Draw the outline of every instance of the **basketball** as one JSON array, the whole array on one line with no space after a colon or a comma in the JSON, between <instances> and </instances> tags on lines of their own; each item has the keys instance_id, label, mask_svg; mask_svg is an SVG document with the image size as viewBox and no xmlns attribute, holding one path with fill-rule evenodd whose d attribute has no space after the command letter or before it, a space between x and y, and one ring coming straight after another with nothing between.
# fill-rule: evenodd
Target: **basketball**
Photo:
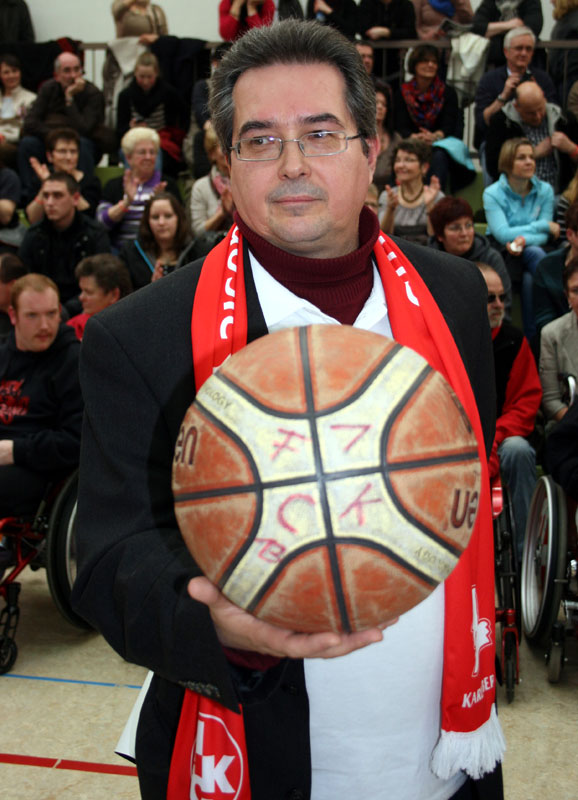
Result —
<instances>
[{"instance_id":1,"label":"basketball","mask_svg":"<svg viewBox=\"0 0 578 800\"><path fill-rule=\"evenodd\" d=\"M414 351L377 334L346 326L317 325L283 330L257 339L227 360L201 387L181 426L174 454L173 485L176 515L183 538L199 567L230 601L269 623L301 632L354 631L387 623L425 599L451 572L468 543L476 518L481 478L476 439L467 416L448 382Z\"/></svg>"}]
</instances>

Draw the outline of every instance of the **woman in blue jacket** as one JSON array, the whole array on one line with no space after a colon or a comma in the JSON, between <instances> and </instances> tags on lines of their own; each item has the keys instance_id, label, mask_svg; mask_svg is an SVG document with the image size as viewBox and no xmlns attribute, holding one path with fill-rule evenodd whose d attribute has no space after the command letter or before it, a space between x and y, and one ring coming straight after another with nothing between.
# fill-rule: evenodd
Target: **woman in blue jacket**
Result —
<instances>
[{"instance_id":1,"label":"woman in blue jacket","mask_svg":"<svg viewBox=\"0 0 578 800\"><path fill-rule=\"evenodd\" d=\"M505 141L501 149L498 164L500 179L485 189L483 196L483 203L488 225L487 234L495 239L502 248L505 260L514 282L521 280L522 308L524 331L528 339L532 339L536 333L532 307L532 293L533 277L538 263L546 254L542 248L551 237L555 241L559 236L559 225L553 221L554 195L551 185L535 177L535 160L533 144L526 138L516 138Z\"/></svg>"}]
</instances>

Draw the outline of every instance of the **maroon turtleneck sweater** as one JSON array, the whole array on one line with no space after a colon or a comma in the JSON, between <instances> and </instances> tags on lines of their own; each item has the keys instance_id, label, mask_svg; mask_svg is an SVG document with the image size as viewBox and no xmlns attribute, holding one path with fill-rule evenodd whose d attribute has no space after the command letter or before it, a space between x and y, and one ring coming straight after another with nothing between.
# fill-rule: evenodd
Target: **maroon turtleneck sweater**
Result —
<instances>
[{"instance_id":1,"label":"maroon turtleneck sweater","mask_svg":"<svg viewBox=\"0 0 578 800\"><path fill-rule=\"evenodd\" d=\"M248 228L239 215L235 213L235 219L252 252L259 262L272 276L293 293L309 301L322 311L338 320L342 324L353 324L370 294L373 286L373 272L371 254L379 233L379 223L375 214L364 206L359 218L359 248L347 255L333 259L313 259L290 254L274 246Z\"/></svg>"}]
</instances>

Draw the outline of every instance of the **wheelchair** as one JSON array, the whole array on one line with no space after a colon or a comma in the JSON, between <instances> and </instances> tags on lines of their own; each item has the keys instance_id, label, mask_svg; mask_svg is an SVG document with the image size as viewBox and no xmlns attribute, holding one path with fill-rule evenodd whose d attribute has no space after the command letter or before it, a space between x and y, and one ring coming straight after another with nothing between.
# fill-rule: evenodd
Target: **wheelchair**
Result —
<instances>
[{"instance_id":1,"label":"wheelchair","mask_svg":"<svg viewBox=\"0 0 578 800\"><path fill-rule=\"evenodd\" d=\"M519 649L521 633L521 617L520 586L517 569L515 523L510 496L507 487L502 485L500 478L492 480L491 491L494 543L494 567L497 605L495 613L496 623L501 629L501 648L499 656L499 662L501 670L502 682L505 686L507 702L513 701L520 674Z\"/></svg>"},{"instance_id":2,"label":"wheelchair","mask_svg":"<svg viewBox=\"0 0 578 800\"><path fill-rule=\"evenodd\" d=\"M550 475L543 475L537 482L532 499L526 527L521 578L522 622L525 635L529 642L546 647L546 659L548 680L553 684L559 681L565 658L565 643L567 634L574 632L578 635L578 545L576 523L576 502L567 496ZM560 619L562 610L564 619Z\"/></svg>"},{"instance_id":3,"label":"wheelchair","mask_svg":"<svg viewBox=\"0 0 578 800\"><path fill-rule=\"evenodd\" d=\"M16 660L18 651L15 639L19 618L19 597L21 585L16 579L28 565L33 569L46 568L49 588L56 607L67 622L80 629L89 629L89 625L72 609L70 602L71 589L76 575L75 525L77 501L78 473L74 472L64 483L50 484L35 514L28 517L8 517L0 520L0 536L7 540L15 555L15 562L0 579L0 596L6 604L0 612L0 674L4 674L12 668Z\"/></svg>"}]
</instances>

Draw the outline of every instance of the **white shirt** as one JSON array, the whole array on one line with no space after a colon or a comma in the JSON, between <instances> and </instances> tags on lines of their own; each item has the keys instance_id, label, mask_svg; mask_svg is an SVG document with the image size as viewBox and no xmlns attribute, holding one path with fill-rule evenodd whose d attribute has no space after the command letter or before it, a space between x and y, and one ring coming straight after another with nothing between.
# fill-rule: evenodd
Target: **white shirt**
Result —
<instances>
[{"instance_id":1,"label":"white shirt","mask_svg":"<svg viewBox=\"0 0 578 800\"><path fill-rule=\"evenodd\" d=\"M310 730L312 773L311 800L448 800L466 780L461 772L448 781L440 781L429 768L430 758L440 733L441 686L443 665L444 589L443 583L424 601L402 616L397 623L386 630L382 641L336 659L309 659L305 661L305 676L310 708ZM259 300L269 332L294 326L340 323L308 301L299 297L278 282L250 254L252 271ZM375 265L372 291L353 326L392 337L383 285Z\"/></svg>"}]
</instances>

